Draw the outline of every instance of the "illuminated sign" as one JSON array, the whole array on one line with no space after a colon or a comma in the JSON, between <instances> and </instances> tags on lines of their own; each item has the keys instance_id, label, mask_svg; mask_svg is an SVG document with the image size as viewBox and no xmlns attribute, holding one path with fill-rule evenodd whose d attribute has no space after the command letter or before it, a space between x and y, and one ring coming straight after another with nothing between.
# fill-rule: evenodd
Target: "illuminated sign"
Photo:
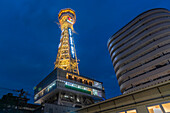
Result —
<instances>
[{"instance_id":1,"label":"illuminated sign","mask_svg":"<svg viewBox=\"0 0 170 113\"><path fill-rule=\"evenodd\" d=\"M75 58L75 51L73 39L72 34L72 30L70 28L68 29L69 33L70 45L71 57L74 58Z\"/></svg>"},{"instance_id":2,"label":"illuminated sign","mask_svg":"<svg viewBox=\"0 0 170 113\"><path fill-rule=\"evenodd\" d=\"M68 16L67 22L71 23L72 24L73 24L73 20L69 17Z\"/></svg>"}]
</instances>

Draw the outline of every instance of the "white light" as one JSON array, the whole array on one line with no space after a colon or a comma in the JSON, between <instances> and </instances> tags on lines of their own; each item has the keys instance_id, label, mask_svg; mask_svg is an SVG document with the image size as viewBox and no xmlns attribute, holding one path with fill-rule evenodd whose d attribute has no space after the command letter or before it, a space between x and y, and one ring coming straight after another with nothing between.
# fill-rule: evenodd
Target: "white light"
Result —
<instances>
[{"instance_id":1,"label":"white light","mask_svg":"<svg viewBox=\"0 0 170 113\"><path fill-rule=\"evenodd\" d=\"M72 46L73 44L72 37L70 37L70 42Z\"/></svg>"},{"instance_id":2,"label":"white light","mask_svg":"<svg viewBox=\"0 0 170 113\"><path fill-rule=\"evenodd\" d=\"M70 38L72 35L72 33L70 28L69 27L69 32Z\"/></svg>"},{"instance_id":3,"label":"white light","mask_svg":"<svg viewBox=\"0 0 170 113\"><path fill-rule=\"evenodd\" d=\"M155 108L153 109L154 113L162 113L161 109L159 108Z\"/></svg>"},{"instance_id":4,"label":"white light","mask_svg":"<svg viewBox=\"0 0 170 113\"><path fill-rule=\"evenodd\" d=\"M70 41L70 45L72 57L74 58L75 57L74 53L75 54L73 41L72 34L72 32L70 28L68 29L69 33L70 37L69 35Z\"/></svg>"},{"instance_id":5,"label":"white light","mask_svg":"<svg viewBox=\"0 0 170 113\"><path fill-rule=\"evenodd\" d=\"M65 98L68 98L68 95L64 95Z\"/></svg>"},{"instance_id":6,"label":"white light","mask_svg":"<svg viewBox=\"0 0 170 113\"><path fill-rule=\"evenodd\" d=\"M77 98L77 102L80 102L79 98Z\"/></svg>"},{"instance_id":7,"label":"white light","mask_svg":"<svg viewBox=\"0 0 170 113\"><path fill-rule=\"evenodd\" d=\"M60 39L61 40L63 36L61 36Z\"/></svg>"},{"instance_id":8,"label":"white light","mask_svg":"<svg viewBox=\"0 0 170 113\"><path fill-rule=\"evenodd\" d=\"M59 48L61 46L61 42L58 47Z\"/></svg>"},{"instance_id":9,"label":"white light","mask_svg":"<svg viewBox=\"0 0 170 113\"><path fill-rule=\"evenodd\" d=\"M50 84L48 88L50 89L57 83L53 83L51 84Z\"/></svg>"},{"instance_id":10,"label":"white light","mask_svg":"<svg viewBox=\"0 0 170 113\"><path fill-rule=\"evenodd\" d=\"M66 21L72 24L74 23L68 20Z\"/></svg>"},{"instance_id":11,"label":"white light","mask_svg":"<svg viewBox=\"0 0 170 113\"><path fill-rule=\"evenodd\" d=\"M72 53L74 53L74 48L75 47L71 46Z\"/></svg>"},{"instance_id":12,"label":"white light","mask_svg":"<svg viewBox=\"0 0 170 113\"><path fill-rule=\"evenodd\" d=\"M79 86L78 84L78 88L81 88L80 84Z\"/></svg>"}]
</instances>

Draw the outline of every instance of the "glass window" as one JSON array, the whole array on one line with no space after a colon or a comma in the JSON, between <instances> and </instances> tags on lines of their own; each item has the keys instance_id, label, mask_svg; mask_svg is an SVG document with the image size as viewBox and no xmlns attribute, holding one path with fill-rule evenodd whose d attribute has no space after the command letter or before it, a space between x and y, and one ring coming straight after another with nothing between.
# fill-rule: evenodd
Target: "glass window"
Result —
<instances>
[{"instance_id":1,"label":"glass window","mask_svg":"<svg viewBox=\"0 0 170 113\"><path fill-rule=\"evenodd\" d=\"M130 110L125 113L137 113L137 111L135 110Z\"/></svg>"},{"instance_id":2,"label":"glass window","mask_svg":"<svg viewBox=\"0 0 170 113\"><path fill-rule=\"evenodd\" d=\"M84 86L81 86L81 89L84 89Z\"/></svg>"},{"instance_id":3,"label":"glass window","mask_svg":"<svg viewBox=\"0 0 170 113\"><path fill-rule=\"evenodd\" d=\"M79 79L79 82L82 83L82 79Z\"/></svg>"},{"instance_id":4,"label":"glass window","mask_svg":"<svg viewBox=\"0 0 170 113\"><path fill-rule=\"evenodd\" d=\"M72 76L70 75L68 75L68 77L71 81L72 80Z\"/></svg>"},{"instance_id":5,"label":"glass window","mask_svg":"<svg viewBox=\"0 0 170 113\"><path fill-rule=\"evenodd\" d=\"M93 89L93 95L97 95L95 96L99 95L97 94L97 90Z\"/></svg>"},{"instance_id":6,"label":"glass window","mask_svg":"<svg viewBox=\"0 0 170 113\"><path fill-rule=\"evenodd\" d=\"M72 83L68 82L67 81L67 85L72 86Z\"/></svg>"},{"instance_id":7,"label":"glass window","mask_svg":"<svg viewBox=\"0 0 170 113\"><path fill-rule=\"evenodd\" d=\"M163 113L159 105L157 105L148 107L147 108L149 112L150 113Z\"/></svg>"},{"instance_id":8,"label":"glass window","mask_svg":"<svg viewBox=\"0 0 170 113\"><path fill-rule=\"evenodd\" d=\"M102 89L102 84L98 82L94 81L94 85L92 86Z\"/></svg>"},{"instance_id":9,"label":"glass window","mask_svg":"<svg viewBox=\"0 0 170 113\"><path fill-rule=\"evenodd\" d=\"M77 77L74 77L74 80L77 81Z\"/></svg>"},{"instance_id":10,"label":"glass window","mask_svg":"<svg viewBox=\"0 0 170 113\"><path fill-rule=\"evenodd\" d=\"M92 86L92 82L89 82L89 85Z\"/></svg>"},{"instance_id":11,"label":"glass window","mask_svg":"<svg viewBox=\"0 0 170 113\"><path fill-rule=\"evenodd\" d=\"M78 85L77 84L73 84L74 87L78 87Z\"/></svg>"},{"instance_id":12,"label":"glass window","mask_svg":"<svg viewBox=\"0 0 170 113\"><path fill-rule=\"evenodd\" d=\"M84 84L88 84L87 80L84 80Z\"/></svg>"},{"instance_id":13,"label":"glass window","mask_svg":"<svg viewBox=\"0 0 170 113\"><path fill-rule=\"evenodd\" d=\"M102 92L100 91L98 91L98 96L101 97L102 97Z\"/></svg>"},{"instance_id":14,"label":"glass window","mask_svg":"<svg viewBox=\"0 0 170 113\"><path fill-rule=\"evenodd\" d=\"M163 108L164 108L165 112L170 112L170 103L164 103L166 104L162 104Z\"/></svg>"}]
</instances>

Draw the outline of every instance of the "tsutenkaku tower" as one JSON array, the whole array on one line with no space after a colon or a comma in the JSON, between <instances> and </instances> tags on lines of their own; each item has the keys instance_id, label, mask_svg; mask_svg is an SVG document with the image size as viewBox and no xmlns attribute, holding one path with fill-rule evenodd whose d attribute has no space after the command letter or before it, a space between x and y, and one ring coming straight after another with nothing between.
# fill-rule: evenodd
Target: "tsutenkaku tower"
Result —
<instances>
[{"instance_id":1,"label":"tsutenkaku tower","mask_svg":"<svg viewBox=\"0 0 170 113\"><path fill-rule=\"evenodd\" d=\"M57 56L55 64L55 68L60 68L64 70L67 70L71 72L79 74L78 64L77 59L75 47L73 36L74 29L73 26L76 20L76 18L75 11L69 8L65 9L60 10L59 15L58 13L58 18L61 30L61 32L60 43L59 43Z\"/></svg>"}]
</instances>

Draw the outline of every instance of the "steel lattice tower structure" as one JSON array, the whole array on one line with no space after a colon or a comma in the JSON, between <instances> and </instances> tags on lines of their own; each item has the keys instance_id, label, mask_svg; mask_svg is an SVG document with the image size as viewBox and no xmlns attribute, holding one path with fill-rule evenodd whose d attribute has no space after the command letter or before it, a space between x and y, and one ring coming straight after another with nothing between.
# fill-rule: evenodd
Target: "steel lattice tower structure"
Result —
<instances>
[{"instance_id":1,"label":"steel lattice tower structure","mask_svg":"<svg viewBox=\"0 0 170 113\"><path fill-rule=\"evenodd\" d=\"M105 96L105 92L104 90L103 83L99 81L80 75L79 72L76 53L75 48L75 46L73 38L73 33L75 33L73 26L76 20L76 18L75 11L69 8L60 10L58 15L59 23L62 32L61 33L60 43L59 44L57 56L54 70L43 79L39 84L34 87L34 102L40 104L44 105L44 112L49 112L66 113L70 111L72 111L78 108L86 106L104 100Z\"/></svg>"},{"instance_id":2,"label":"steel lattice tower structure","mask_svg":"<svg viewBox=\"0 0 170 113\"><path fill-rule=\"evenodd\" d=\"M73 26L76 20L76 18L75 11L69 8L65 8L67 9L61 9L58 15L59 24L62 32L61 33L60 42L59 44L57 56L55 64L55 68L59 68L65 70L75 73L79 74L78 64L77 59L76 53L75 46L73 38L73 33L75 32Z\"/></svg>"}]
</instances>

